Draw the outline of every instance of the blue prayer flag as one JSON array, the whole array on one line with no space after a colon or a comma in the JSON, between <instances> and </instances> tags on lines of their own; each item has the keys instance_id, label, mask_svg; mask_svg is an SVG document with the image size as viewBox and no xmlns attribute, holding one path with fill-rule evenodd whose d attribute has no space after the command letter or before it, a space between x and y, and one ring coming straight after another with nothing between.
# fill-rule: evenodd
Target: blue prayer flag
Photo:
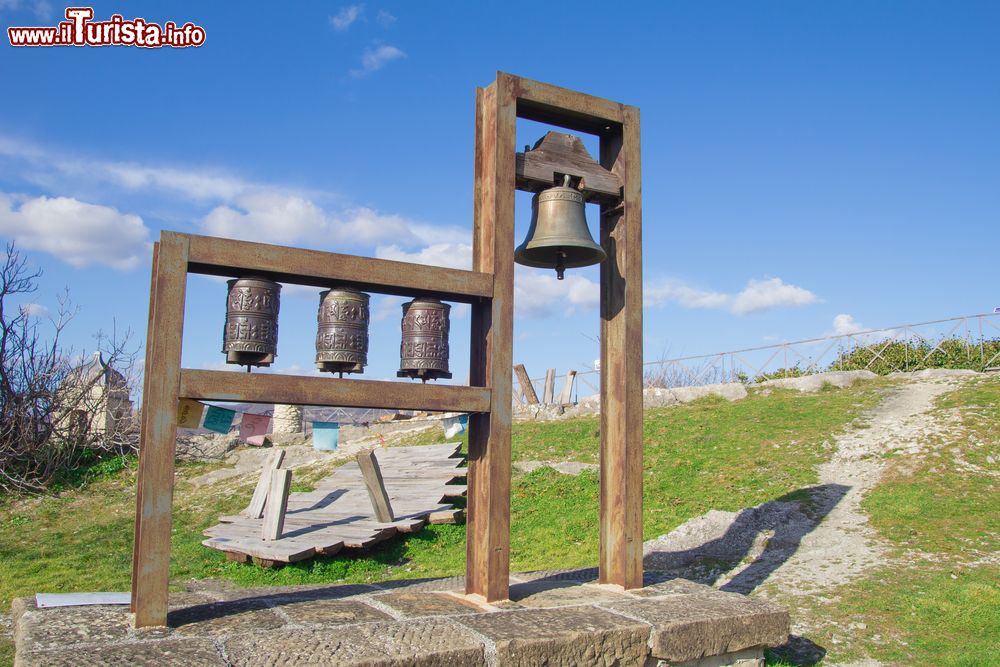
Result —
<instances>
[{"instance_id":1,"label":"blue prayer flag","mask_svg":"<svg viewBox=\"0 0 1000 667\"><path fill-rule=\"evenodd\" d=\"M339 434L339 424L330 422L316 422L312 422L313 432L313 447L317 450L335 450L338 448Z\"/></svg>"},{"instance_id":2,"label":"blue prayer flag","mask_svg":"<svg viewBox=\"0 0 1000 667\"><path fill-rule=\"evenodd\" d=\"M228 433L236 415L235 411L213 406L209 406L206 412L203 424L204 428L224 434Z\"/></svg>"}]
</instances>

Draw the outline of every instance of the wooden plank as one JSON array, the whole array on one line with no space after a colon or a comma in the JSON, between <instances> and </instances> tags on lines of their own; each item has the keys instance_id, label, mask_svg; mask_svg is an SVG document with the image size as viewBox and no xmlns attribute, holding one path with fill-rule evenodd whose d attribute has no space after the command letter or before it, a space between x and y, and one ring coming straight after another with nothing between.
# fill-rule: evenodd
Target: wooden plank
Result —
<instances>
[{"instance_id":1,"label":"wooden plank","mask_svg":"<svg viewBox=\"0 0 1000 667\"><path fill-rule=\"evenodd\" d=\"M348 283L353 287L364 291L413 297L420 296L470 303L493 294L492 276L487 273L431 266L228 239L174 233L169 234L188 239L190 243L189 269L192 273L237 277L250 273L261 274L283 283L303 284L326 288Z\"/></svg>"},{"instance_id":2,"label":"wooden plank","mask_svg":"<svg viewBox=\"0 0 1000 667\"><path fill-rule=\"evenodd\" d=\"M376 518L382 523L392 523L394 519L391 505L374 450L369 449L358 452L356 457Z\"/></svg>"},{"instance_id":3,"label":"wooden plank","mask_svg":"<svg viewBox=\"0 0 1000 667\"><path fill-rule=\"evenodd\" d=\"M559 403L561 405L566 405L572 402L572 393L573 385L577 372L571 369L567 373L566 379L562 390L560 394Z\"/></svg>"},{"instance_id":4,"label":"wooden plank","mask_svg":"<svg viewBox=\"0 0 1000 667\"><path fill-rule=\"evenodd\" d=\"M624 116L621 105L606 99L564 88L524 78L498 72L498 82L502 77L507 80L517 98L516 113L517 117L559 126L569 129L591 133L599 136L619 129L624 120Z\"/></svg>"},{"instance_id":5,"label":"wooden plank","mask_svg":"<svg viewBox=\"0 0 1000 667\"><path fill-rule=\"evenodd\" d=\"M367 407L391 409L467 412L480 412L490 409L490 388L478 386L415 384L403 382L344 379L323 377L190 369L181 369L180 396L202 400L262 403L283 403L297 405L313 405L347 407Z\"/></svg>"},{"instance_id":6,"label":"wooden plank","mask_svg":"<svg viewBox=\"0 0 1000 667\"><path fill-rule=\"evenodd\" d=\"M618 584L628 589L642 587L642 421L642 296L640 136L638 108L622 106L623 127L621 132L601 138L601 162L623 180L624 205L617 209L602 205L601 242L609 257L601 266L601 385L600 532L599 578L601 583Z\"/></svg>"},{"instance_id":7,"label":"wooden plank","mask_svg":"<svg viewBox=\"0 0 1000 667\"><path fill-rule=\"evenodd\" d=\"M591 157L578 136L557 132L549 132L530 149L516 155L516 187L520 190L536 193L556 185L562 185L562 175L569 174L579 181L579 189L586 201L618 203L621 195L621 182L615 174L602 166Z\"/></svg>"},{"instance_id":8,"label":"wooden plank","mask_svg":"<svg viewBox=\"0 0 1000 667\"><path fill-rule=\"evenodd\" d=\"M249 518L261 518L263 514L269 491L272 477L272 472L280 467L285 454L285 450L276 448L269 455L264 465L248 507L244 510L243 515Z\"/></svg>"},{"instance_id":9,"label":"wooden plank","mask_svg":"<svg viewBox=\"0 0 1000 667\"><path fill-rule=\"evenodd\" d=\"M512 77L498 72L496 81L485 89L477 89L476 118L473 259L473 270L493 274L493 298L473 304L470 352L470 385L492 388L489 413L470 415L468 473L469 492L467 534L466 593L480 595L488 601L507 600L509 583L510 535L513 303L516 104Z\"/></svg>"},{"instance_id":10,"label":"wooden plank","mask_svg":"<svg viewBox=\"0 0 1000 667\"><path fill-rule=\"evenodd\" d=\"M546 372L543 391L543 403L547 405L554 404L555 368L549 368Z\"/></svg>"},{"instance_id":11,"label":"wooden plank","mask_svg":"<svg viewBox=\"0 0 1000 667\"><path fill-rule=\"evenodd\" d=\"M518 364L514 366L514 371L518 378L519 386L525 397L529 405L537 405L539 401L530 379L523 364Z\"/></svg>"},{"instance_id":12,"label":"wooden plank","mask_svg":"<svg viewBox=\"0 0 1000 667\"><path fill-rule=\"evenodd\" d=\"M271 480L262 524L261 535L262 539L270 541L280 539L282 535L287 507L288 494L292 476L292 471L287 469L276 469L271 471Z\"/></svg>"},{"instance_id":13,"label":"wooden plank","mask_svg":"<svg viewBox=\"0 0 1000 667\"><path fill-rule=\"evenodd\" d=\"M181 334L183 325L188 249L187 240L164 233L159 243L151 325L147 335L147 348L151 364L146 366L145 373L152 378L143 397L143 449L140 453L142 472L137 493L139 527L133 562L133 606L136 628L166 625L170 554L177 401L180 382Z\"/></svg>"},{"instance_id":14,"label":"wooden plank","mask_svg":"<svg viewBox=\"0 0 1000 667\"><path fill-rule=\"evenodd\" d=\"M135 547L141 543L140 534L142 523L142 509L143 467L146 457L140 455L138 463L137 478L137 493L135 514L132 567L132 573L138 572L138 558L139 550ZM159 242L153 244L150 283L150 298L147 325L147 336L153 330L155 301L154 296L156 288ZM147 412L143 411L140 415L140 434L139 449L140 453L145 450L145 437L150 428L146 422ZM136 590L137 577L132 576L131 591L130 612L135 613ZM147 338L144 368L151 368L153 363L151 358L152 348ZM151 373L143 373L143 397L147 396Z\"/></svg>"}]
</instances>

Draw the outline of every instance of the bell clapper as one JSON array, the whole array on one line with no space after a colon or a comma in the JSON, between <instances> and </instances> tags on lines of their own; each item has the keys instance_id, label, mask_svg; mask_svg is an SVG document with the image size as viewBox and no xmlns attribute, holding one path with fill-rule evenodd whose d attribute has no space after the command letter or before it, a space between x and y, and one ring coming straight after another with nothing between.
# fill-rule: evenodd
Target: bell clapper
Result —
<instances>
[{"instance_id":1,"label":"bell clapper","mask_svg":"<svg viewBox=\"0 0 1000 667\"><path fill-rule=\"evenodd\" d=\"M555 268L557 275L557 280L564 280L565 262L566 253L560 247L556 252L557 262Z\"/></svg>"}]
</instances>

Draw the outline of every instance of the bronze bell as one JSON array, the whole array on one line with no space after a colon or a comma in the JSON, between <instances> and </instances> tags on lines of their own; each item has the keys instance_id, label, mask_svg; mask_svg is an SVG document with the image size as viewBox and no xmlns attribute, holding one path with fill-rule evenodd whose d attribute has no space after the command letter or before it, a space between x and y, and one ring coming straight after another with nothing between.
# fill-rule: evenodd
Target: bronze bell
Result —
<instances>
[{"instance_id":1,"label":"bronze bell","mask_svg":"<svg viewBox=\"0 0 1000 667\"><path fill-rule=\"evenodd\" d=\"M318 316L318 330L316 340L316 366L320 371L346 373L361 373L367 363L369 312L369 295L350 288L335 288L321 292Z\"/></svg>"},{"instance_id":2,"label":"bronze bell","mask_svg":"<svg viewBox=\"0 0 1000 667\"><path fill-rule=\"evenodd\" d=\"M276 356L281 285L273 281L258 277L246 277L228 281L227 305L223 351L227 356L227 363L247 366L248 371L251 366L270 366Z\"/></svg>"},{"instance_id":3,"label":"bronze bell","mask_svg":"<svg viewBox=\"0 0 1000 667\"><path fill-rule=\"evenodd\" d=\"M401 362L397 377L419 378L424 381L431 379L453 377L448 368L449 354L449 317L450 305L441 303L438 299L426 298L417 298L412 301L402 304L402 339L400 351Z\"/></svg>"},{"instance_id":4,"label":"bronze bell","mask_svg":"<svg viewBox=\"0 0 1000 667\"><path fill-rule=\"evenodd\" d=\"M532 202L532 216L530 228L524 242L515 249L515 262L527 266L556 269L558 279L562 281L565 268L588 266L602 262L607 258L603 248L592 239L585 217L585 205L582 193L570 186L570 175L565 175L563 185L547 189L534 195Z\"/></svg>"}]
</instances>

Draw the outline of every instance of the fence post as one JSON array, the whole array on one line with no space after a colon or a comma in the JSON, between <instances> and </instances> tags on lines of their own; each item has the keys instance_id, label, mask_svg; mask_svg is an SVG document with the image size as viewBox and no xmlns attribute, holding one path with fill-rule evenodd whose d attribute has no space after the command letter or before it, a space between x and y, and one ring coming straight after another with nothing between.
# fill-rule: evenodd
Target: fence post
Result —
<instances>
[{"instance_id":1,"label":"fence post","mask_svg":"<svg viewBox=\"0 0 1000 667\"><path fill-rule=\"evenodd\" d=\"M555 368L549 368L546 372L543 393L543 404L550 405L554 403Z\"/></svg>"},{"instance_id":2,"label":"fence post","mask_svg":"<svg viewBox=\"0 0 1000 667\"><path fill-rule=\"evenodd\" d=\"M559 398L559 402L562 406L571 402L573 383L577 373L574 369L567 372L565 383Z\"/></svg>"},{"instance_id":3,"label":"fence post","mask_svg":"<svg viewBox=\"0 0 1000 667\"><path fill-rule=\"evenodd\" d=\"M513 367L518 379L520 387L529 405L534 405L539 403L537 395L535 392L530 379L523 364L518 364Z\"/></svg>"}]
</instances>

